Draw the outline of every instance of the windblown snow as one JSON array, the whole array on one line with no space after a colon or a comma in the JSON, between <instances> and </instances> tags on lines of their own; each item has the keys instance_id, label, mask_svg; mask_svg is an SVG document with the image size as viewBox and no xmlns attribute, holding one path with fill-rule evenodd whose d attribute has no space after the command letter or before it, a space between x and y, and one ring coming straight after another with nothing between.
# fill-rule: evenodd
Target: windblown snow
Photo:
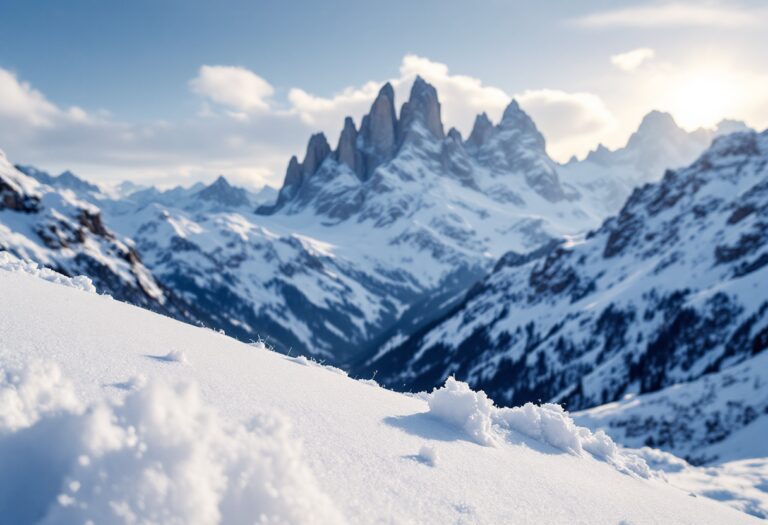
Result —
<instances>
[{"instance_id":1,"label":"windblown snow","mask_svg":"<svg viewBox=\"0 0 768 525\"><path fill-rule=\"evenodd\" d=\"M554 405L497 408L488 397L453 379L429 395L405 395L381 389L370 381L357 381L335 370L272 353L261 344L246 345L211 330L191 326L101 296L57 284L19 264L4 264L0 276L0 516L4 523L161 523L165 524L282 523L749 523L754 519L711 499L691 497L650 470L642 459L617 447L605 434L578 427L566 412Z\"/></svg>"}]
</instances>

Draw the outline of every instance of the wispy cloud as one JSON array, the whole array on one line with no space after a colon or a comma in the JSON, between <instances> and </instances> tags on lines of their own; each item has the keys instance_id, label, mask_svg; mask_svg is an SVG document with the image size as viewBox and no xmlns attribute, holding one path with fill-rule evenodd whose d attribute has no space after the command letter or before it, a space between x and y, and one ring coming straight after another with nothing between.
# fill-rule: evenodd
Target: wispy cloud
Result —
<instances>
[{"instance_id":1,"label":"wispy cloud","mask_svg":"<svg viewBox=\"0 0 768 525\"><path fill-rule=\"evenodd\" d=\"M586 27L623 27L646 28L673 27L739 27L756 26L765 22L766 16L766 11L761 9L748 9L740 7L714 4L692 3L661 3L654 5L638 5L624 8L593 13L573 20L575 24Z\"/></svg>"},{"instance_id":2,"label":"wispy cloud","mask_svg":"<svg viewBox=\"0 0 768 525\"><path fill-rule=\"evenodd\" d=\"M610 59L612 64L620 69L629 72L636 70L645 62L655 57L655 51L650 48L639 48L633 50L611 56Z\"/></svg>"},{"instance_id":3,"label":"wispy cloud","mask_svg":"<svg viewBox=\"0 0 768 525\"><path fill-rule=\"evenodd\" d=\"M236 117L241 117L243 113L268 110L270 106L268 100L274 93L274 89L271 84L255 73L243 67L218 65L203 65L199 70L198 75L190 81L190 86L194 92L231 109Z\"/></svg>"}]
</instances>

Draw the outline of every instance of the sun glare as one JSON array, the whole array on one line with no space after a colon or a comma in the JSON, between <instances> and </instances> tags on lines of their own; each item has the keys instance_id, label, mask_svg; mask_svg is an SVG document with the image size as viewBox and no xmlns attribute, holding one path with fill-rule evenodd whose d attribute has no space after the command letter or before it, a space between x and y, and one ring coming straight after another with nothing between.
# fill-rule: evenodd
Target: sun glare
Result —
<instances>
[{"instance_id":1,"label":"sun glare","mask_svg":"<svg viewBox=\"0 0 768 525\"><path fill-rule=\"evenodd\" d=\"M732 100L733 92L729 87L725 72L711 71L695 71L682 76L673 89L671 102L673 115L681 126L690 129L701 127L712 127L728 115Z\"/></svg>"}]
</instances>

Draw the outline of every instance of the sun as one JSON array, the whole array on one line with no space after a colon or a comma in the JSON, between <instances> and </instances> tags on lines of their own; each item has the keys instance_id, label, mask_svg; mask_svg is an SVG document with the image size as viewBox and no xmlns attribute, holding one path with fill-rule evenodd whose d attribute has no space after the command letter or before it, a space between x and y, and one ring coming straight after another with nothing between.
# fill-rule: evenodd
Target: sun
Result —
<instances>
[{"instance_id":1,"label":"sun","mask_svg":"<svg viewBox=\"0 0 768 525\"><path fill-rule=\"evenodd\" d=\"M698 70L683 74L674 84L672 91L671 110L676 120L682 127L690 129L715 126L719 121L728 116L734 96L734 91L728 81L728 76L724 71L708 70Z\"/></svg>"}]
</instances>

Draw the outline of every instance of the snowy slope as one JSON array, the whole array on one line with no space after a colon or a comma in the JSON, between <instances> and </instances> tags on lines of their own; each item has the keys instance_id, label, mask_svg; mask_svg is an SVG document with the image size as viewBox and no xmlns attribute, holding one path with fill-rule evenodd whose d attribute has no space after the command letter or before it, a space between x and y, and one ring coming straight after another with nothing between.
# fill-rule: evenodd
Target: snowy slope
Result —
<instances>
[{"instance_id":1,"label":"snowy slope","mask_svg":"<svg viewBox=\"0 0 768 525\"><path fill-rule=\"evenodd\" d=\"M666 451L644 447L636 452L654 468L662 470L674 485L724 502L761 518L768 519L768 397L768 353L764 352L740 364L702 377L692 382L677 384L656 392L642 395L627 395L625 399L573 414L577 423L595 430L602 429L618 442L630 447L652 446ZM679 457L683 457L698 466L694 466Z\"/></svg>"},{"instance_id":2,"label":"snowy slope","mask_svg":"<svg viewBox=\"0 0 768 525\"><path fill-rule=\"evenodd\" d=\"M563 246L531 262L516 256L503 259L492 274L472 291L458 309L362 367L360 373L378 372L377 378L398 389L428 389L452 373L489 392L499 402L515 404L535 399L565 401L572 408L583 408L616 400L628 393L650 392L743 362L767 348L768 298L764 290L768 277L768 133L749 132L723 136L689 168L667 172L661 182L636 189L618 216L611 218L582 242Z\"/></svg>"},{"instance_id":3,"label":"snowy slope","mask_svg":"<svg viewBox=\"0 0 768 525\"><path fill-rule=\"evenodd\" d=\"M60 188L44 184L14 168L0 151L0 252L6 251L68 275L86 274L93 280L99 291L111 294L116 298L189 321L197 319L190 312L190 306L180 301L173 293L162 286L144 264L129 239L116 235L114 231L105 225L101 210L94 205L78 198L71 188L65 187ZM80 189L80 185L91 186L68 173L55 178Z\"/></svg>"},{"instance_id":4,"label":"snowy slope","mask_svg":"<svg viewBox=\"0 0 768 525\"><path fill-rule=\"evenodd\" d=\"M298 359L291 359L94 294L46 282L26 273L0 271L0 342L0 510L15 523L154 522L191 524L264 522L299 523L750 523L753 519L714 501L693 497L653 476L643 477L642 463L622 472L616 466L632 464L632 459L613 449L609 440L578 429L561 412L530 408L523 412L494 409L485 398L455 383L424 400L388 391ZM487 436L494 442L480 445L477 436ZM174 387L181 380L195 386Z\"/></svg>"},{"instance_id":5,"label":"snowy slope","mask_svg":"<svg viewBox=\"0 0 768 525\"><path fill-rule=\"evenodd\" d=\"M576 414L577 421L584 426L603 429L621 444L633 447L649 446L664 449L695 464L708 464L718 461L768 457L768 375L768 353L764 352L737 365L687 383L677 384L656 392L637 396L629 395L624 399Z\"/></svg>"}]
</instances>

